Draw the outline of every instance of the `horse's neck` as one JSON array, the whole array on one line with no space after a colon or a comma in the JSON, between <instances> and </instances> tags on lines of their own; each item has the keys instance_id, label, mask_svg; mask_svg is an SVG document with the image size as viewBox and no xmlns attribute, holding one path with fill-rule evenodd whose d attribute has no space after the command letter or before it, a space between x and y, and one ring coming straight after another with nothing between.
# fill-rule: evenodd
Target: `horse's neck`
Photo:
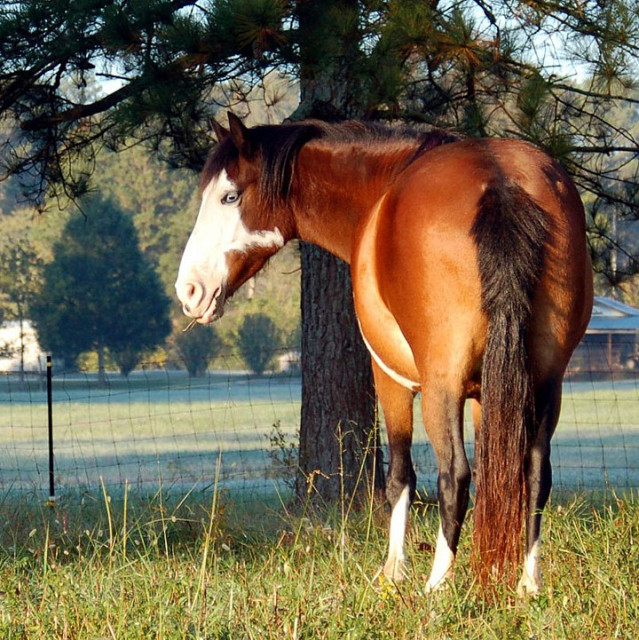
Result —
<instances>
[{"instance_id":1,"label":"horse's neck","mask_svg":"<svg viewBox=\"0 0 639 640\"><path fill-rule=\"evenodd\" d=\"M418 143L406 142L371 146L348 144L330 146L325 143L306 144L298 158L294 191L294 208L299 238L318 244L349 263L355 231L360 220L369 213L398 173L406 166L418 147Z\"/></svg>"}]
</instances>

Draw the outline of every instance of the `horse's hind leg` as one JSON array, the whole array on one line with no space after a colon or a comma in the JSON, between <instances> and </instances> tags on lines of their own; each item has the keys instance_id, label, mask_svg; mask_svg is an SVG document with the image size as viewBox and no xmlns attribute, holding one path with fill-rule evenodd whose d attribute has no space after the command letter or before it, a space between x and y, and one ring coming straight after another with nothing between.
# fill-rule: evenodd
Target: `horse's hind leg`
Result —
<instances>
[{"instance_id":1,"label":"horse's hind leg","mask_svg":"<svg viewBox=\"0 0 639 640\"><path fill-rule=\"evenodd\" d=\"M442 584L450 572L456 553L462 525L465 517L468 505L471 474L463 442L463 407L464 399L461 394L455 393L434 381L430 384L424 383L422 389L422 407L425 427L436 456L438 468L438 497L440 509L440 526L433 565L426 586L427 591L432 591Z\"/></svg>"},{"instance_id":2,"label":"horse's hind leg","mask_svg":"<svg viewBox=\"0 0 639 640\"><path fill-rule=\"evenodd\" d=\"M537 432L531 445L526 468L526 478L528 490L528 516L526 540L526 552L522 575L518 585L517 591L520 596L538 594L541 584L541 576L539 567L541 526L542 512L547 502L552 487L552 472L550 458L550 442L559 417L561 398L561 379L549 381L539 387L535 395Z\"/></svg>"},{"instance_id":3,"label":"horse's hind leg","mask_svg":"<svg viewBox=\"0 0 639 640\"><path fill-rule=\"evenodd\" d=\"M412 441L414 392L404 387L391 378L373 362L373 369L378 397L384 413L389 444L390 462L386 482L386 495L392 510L391 514L388 557L383 568L384 576L391 580L400 582L405 576L405 562L404 545L410 505L414 497L416 485L416 478L412 463L410 451Z\"/></svg>"}]
</instances>

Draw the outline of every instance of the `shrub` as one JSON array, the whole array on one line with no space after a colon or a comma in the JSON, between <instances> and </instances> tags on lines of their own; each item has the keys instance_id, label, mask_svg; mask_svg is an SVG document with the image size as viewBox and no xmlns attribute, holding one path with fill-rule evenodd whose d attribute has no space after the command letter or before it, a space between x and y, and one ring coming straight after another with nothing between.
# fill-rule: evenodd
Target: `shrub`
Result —
<instances>
[{"instance_id":1,"label":"shrub","mask_svg":"<svg viewBox=\"0 0 639 640\"><path fill-rule=\"evenodd\" d=\"M188 372L190 377L202 377L206 372L209 362L219 354L223 346L223 342L213 327L209 326L196 325L188 331L178 333L175 339L176 346L178 353Z\"/></svg>"},{"instance_id":2,"label":"shrub","mask_svg":"<svg viewBox=\"0 0 639 640\"><path fill-rule=\"evenodd\" d=\"M280 346L280 333L273 321L266 314L258 313L245 316L238 330L236 340L240 354L250 370L259 375L263 373L272 359L276 349Z\"/></svg>"}]
</instances>

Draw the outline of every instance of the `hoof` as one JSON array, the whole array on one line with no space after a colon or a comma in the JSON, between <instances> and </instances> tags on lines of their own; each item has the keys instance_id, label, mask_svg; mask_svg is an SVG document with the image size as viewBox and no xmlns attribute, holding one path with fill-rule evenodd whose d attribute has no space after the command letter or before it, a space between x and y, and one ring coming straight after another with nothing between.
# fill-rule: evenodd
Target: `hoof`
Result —
<instances>
[{"instance_id":1,"label":"hoof","mask_svg":"<svg viewBox=\"0 0 639 640\"><path fill-rule=\"evenodd\" d=\"M443 591L450 587L450 583L449 579L452 572L448 572L445 576L442 577L437 580L433 580L431 577L427 582L425 588L425 593L429 594L433 593L437 591Z\"/></svg>"},{"instance_id":2,"label":"hoof","mask_svg":"<svg viewBox=\"0 0 639 640\"><path fill-rule=\"evenodd\" d=\"M529 575L528 573L524 573L519 582L517 588L517 596L521 598L534 598L538 596L541 588L540 581L539 579Z\"/></svg>"},{"instance_id":3,"label":"hoof","mask_svg":"<svg viewBox=\"0 0 639 640\"><path fill-rule=\"evenodd\" d=\"M384 578L392 582L397 583L401 582L406 579L408 575L406 563L403 559L398 559L394 560L388 560L385 564L382 571Z\"/></svg>"}]
</instances>

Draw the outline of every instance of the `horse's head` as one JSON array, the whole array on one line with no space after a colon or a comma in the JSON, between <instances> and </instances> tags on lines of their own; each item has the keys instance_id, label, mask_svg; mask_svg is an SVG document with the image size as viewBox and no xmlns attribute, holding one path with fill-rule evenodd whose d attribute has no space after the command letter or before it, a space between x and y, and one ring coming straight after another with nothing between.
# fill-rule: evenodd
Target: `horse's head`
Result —
<instances>
[{"instance_id":1,"label":"horse's head","mask_svg":"<svg viewBox=\"0 0 639 640\"><path fill-rule=\"evenodd\" d=\"M214 122L218 145L208 161L203 174L201 205L196 222L184 251L175 287L185 314L204 324L222 316L225 300L261 268L271 256L277 252L292 235L285 225L275 223L260 191L260 174L261 156L251 136L253 130L248 130L237 117L229 113L229 131Z\"/></svg>"}]
</instances>

